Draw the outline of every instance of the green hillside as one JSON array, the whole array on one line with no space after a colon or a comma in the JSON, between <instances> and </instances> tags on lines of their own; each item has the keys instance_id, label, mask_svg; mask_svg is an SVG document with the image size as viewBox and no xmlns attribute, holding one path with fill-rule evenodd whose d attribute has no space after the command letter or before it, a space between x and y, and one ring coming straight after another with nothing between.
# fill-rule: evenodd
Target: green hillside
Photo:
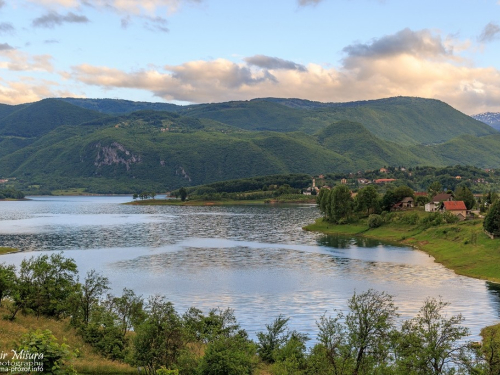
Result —
<instances>
[{"instance_id":1,"label":"green hillside","mask_svg":"<svg viewBox=\"0 0 500 375\"><path fill-rule=\"evenodd\" d=\"M174 104L164 103L136 102L127 100L115 99L96 99L74 98L58 98L58 99L77 106L87 109L113 115L124 114L128 114L137 111L145 110L166 111L176 112L178 110L183 107Z\"/></svg>"},{"instance_id":2,"label":"green hillside","mask_svg":"<svg viewBox=\"0 0 500 375\"><path fill-rule=\"evenodd\" d=\"M83 109L56 99L45 99L14 111L0 120L0 136L37 137L42 135L62 125L77 125L104 116L98 112Z\"/></svg>"},{"instance_id":3,"label":"green hillside","mask_svg":"<svg viewBox=\"0 0 500 375\"><path fill-rule=\"evenodd\" d=\"M14 178L18 187L36 186L42 192L71 188L81 188L91 192L110 193L148 191L161 191L228 180L275 174L302 173L312 175L334 172L348 172L379 168L385 165L418 166L472 165L497 169L500 164L500 135L488 126L471 119L439 101L414 98L393 98L384 100L334 104L285 99L281 104L278 99L268 99L184 107L180 113L146 110L112 116L76 106L60 100L46 100L20 107L0 120L0 177ZM410 142L410 138L428 139L439 131L445 142ZM111 108L114 101L93 100L103 109L106 102ZM392 137L376 136L374 129L381 133L390 132ZM123 110L132 102L120 101ZM341 120L349 116L361 121ZM451 122L459 125L452 129Z\"/></svg>"}]
</instances>

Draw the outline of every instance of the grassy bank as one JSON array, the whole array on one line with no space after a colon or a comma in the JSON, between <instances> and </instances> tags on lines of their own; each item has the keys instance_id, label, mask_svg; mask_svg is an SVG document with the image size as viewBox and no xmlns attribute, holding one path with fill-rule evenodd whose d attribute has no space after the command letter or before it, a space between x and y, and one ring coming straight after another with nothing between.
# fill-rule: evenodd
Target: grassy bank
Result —
<instances>
[{"instance_id":1,"label":"grassy bank","mask_svg":"<svg viewBox=\"0 0 500 375\"><path fill-rule=\"evenodd\" d=\"M420 225L410 225L397 222L386 223L378 228L370 229L364 219L355 224L337 225L319 219L313 224L306 226L304 230L317 231L327 234L363 236L414 247L424 251L433 256L436 261L453 270L458 274L500 283L500 240L492 240L484 234L481 220L466 221L453 224L444 224L427 228Z\"/></svg>"},{"instance_id":2,"label":"grassy bank","mask_svg":"<svg viewBox=\"0 0 500 375\"><path fill-rule=\"evenodd\" d=\"M26 315L18 314L14 322L0 318L0 352L9 353L10 355L12 349L17 349L21 336L31 330L39 329L44 330L49 329L58 340L58 344L65 343L70 346L71 351L78 350L78 357L73 359L73 365L79 374L94 374L92 375L107 374L137 374L137 369L120 362L108 360L99 355L92 347L84 343L82 339L77 335L75 329L71 327L67 321L58 321L41 317L38 318L32 315ZM0 317L8 314L6 307L0 307Z\"/></svg>"},{"instance_id":3,"label":"grassy bank","mask_svg":"<svg viewBox=\"0 0 500 375\"><path fill-rule=\"evenodd\" d=\"M18 251L18 249L9 247L0 247L0 255Z\"/></svg>"}]
</instances>

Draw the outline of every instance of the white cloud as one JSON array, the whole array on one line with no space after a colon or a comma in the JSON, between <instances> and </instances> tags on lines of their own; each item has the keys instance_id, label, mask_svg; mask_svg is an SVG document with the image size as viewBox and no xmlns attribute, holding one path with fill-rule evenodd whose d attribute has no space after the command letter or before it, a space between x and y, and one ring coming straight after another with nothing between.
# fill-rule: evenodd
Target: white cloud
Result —
<instances>
[{"instance_id":1,"label":"white cloud","mask_svg":"<svg viewBox=\"0 0 500 375\"><path fill-rule=\"evenodd\" d=\"M28 103L37 101L49 97L60 97L77 96L63 89L59 89L59 83L44 80L38 81L28 77L21 77L18 81L6 82L0 78L0 103L10 104L13 105L21 103Z\"/></svg>"},{"instance_id":2,"label":"white cloud","mask_svg":"<svg viewBox=\"0 0 500 375\"><path fill-rule=\"evenodd\" d=\"M444 41L438 36L426 30L415 32L404 30L393 35L374 40L366 44L356 44L345 48L346 57L338 68L328 68L313 63L303 66L287 60L259 55L245 58L239 64L222 58L210 61L192 61L162 69L153 69L130 72L111 68L84 64L73 67L65 76L86 85L98 86L105 89L126 88L146 90L163 99L200 103L250 99L258 97L293 97L330 102L353 101L403 95L440 99L467 113L475 113L491 110L500 111L500 72L494 68L477 68L454 54L454 41L449 38ZM458 43L462 49L464 43Z\"/></svg>"},{"instance_id":3,"label":"white cloud","mask_svg":"<svg viewBox=\"0 0 500 375\"><path fill-rule=\"evenodd\" d=\"M4 69L14 71L38 71L53 72L54 69L52 63L52 56L47 54L43 55L34 55L32 56L24 52L12 48L8 49L0 50L0 69Z\"/></svg>"},{"instance_id":4,"label":"white cloud","mask_svg":"<svg viewBox=\"0 0 500 375\"><path fill-rule=\"evenodd\" d=\"M111 10L123 14L127 14L137 16L147 15L152 16L158 12L167 14L178 11L183 4L193 4L200 3L204 0L26 0L50 9L65 8L80 8L86 6L100 9Z\"/></svg>"}]
</instances>

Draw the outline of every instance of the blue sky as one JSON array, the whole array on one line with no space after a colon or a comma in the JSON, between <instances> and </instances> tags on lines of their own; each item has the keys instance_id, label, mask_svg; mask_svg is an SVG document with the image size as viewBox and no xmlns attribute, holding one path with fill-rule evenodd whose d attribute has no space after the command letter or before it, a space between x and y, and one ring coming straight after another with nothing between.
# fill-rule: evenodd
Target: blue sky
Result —
<instances>
[{"instance_id":1,"label":"blue sky","mask_svg":"<svg viewBox=\"0 0 500 375\"><path fill-rule=\"evenodd\" d=\"M257 97L293 97L330 102L372 99L401 95L417 96L440 99L468 114L500 110L500 0L432 0L275 0L271 1L169 0L0 0L0 103L13 104L35 101L47 97L73 96L95 98L107 97L143 101L164 101L178 103L193 103L251 99Z\"/></svg>"}]
</instances>

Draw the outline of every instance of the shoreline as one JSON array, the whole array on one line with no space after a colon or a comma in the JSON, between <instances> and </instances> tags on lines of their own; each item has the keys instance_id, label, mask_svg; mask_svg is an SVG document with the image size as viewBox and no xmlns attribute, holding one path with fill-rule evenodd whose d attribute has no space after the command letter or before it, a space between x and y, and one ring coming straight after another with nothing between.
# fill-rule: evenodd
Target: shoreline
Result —
<instances>
[{"instance_id":1,"label":"shoreline","mask_svg":"<svg viewBox=\"0 0 500 375\"><path fill-rule=\"evenodd\" d=\"M187 206L239 206L237 205L246 206L252 205L257 206L283 205L290 204L294 205L301 204L316 204L315 200L293 201L285 201L264 199L258 200L210 200L206 201L202 200L188 200L183 202L177 199L151 199L147 200L141 200L124 203L126 205L146 205L144 206L154 205Z\"/></svg>"},{"instance_id":2,"label":"shoreline","mask_svg":"<svg viewBox=\"0 0 500 375\"><path fill-rule=\"evenodd\" d=\"M321 218L302 228L307 231L313 231L331 235L353 236L377 239L389 243L406 246L422 251L433 257L435 262L439 263L457 274L499 284L500 280L500 253L498 249L500 245L500 241L488 238L482 230L482 221L478 220L460 222L456 224L447 224L426 228L413 225L395 224L391 223L382 225L378 228L371 229L364 223L337 225L325 221Z\"/></svg>"}]
</instances>

